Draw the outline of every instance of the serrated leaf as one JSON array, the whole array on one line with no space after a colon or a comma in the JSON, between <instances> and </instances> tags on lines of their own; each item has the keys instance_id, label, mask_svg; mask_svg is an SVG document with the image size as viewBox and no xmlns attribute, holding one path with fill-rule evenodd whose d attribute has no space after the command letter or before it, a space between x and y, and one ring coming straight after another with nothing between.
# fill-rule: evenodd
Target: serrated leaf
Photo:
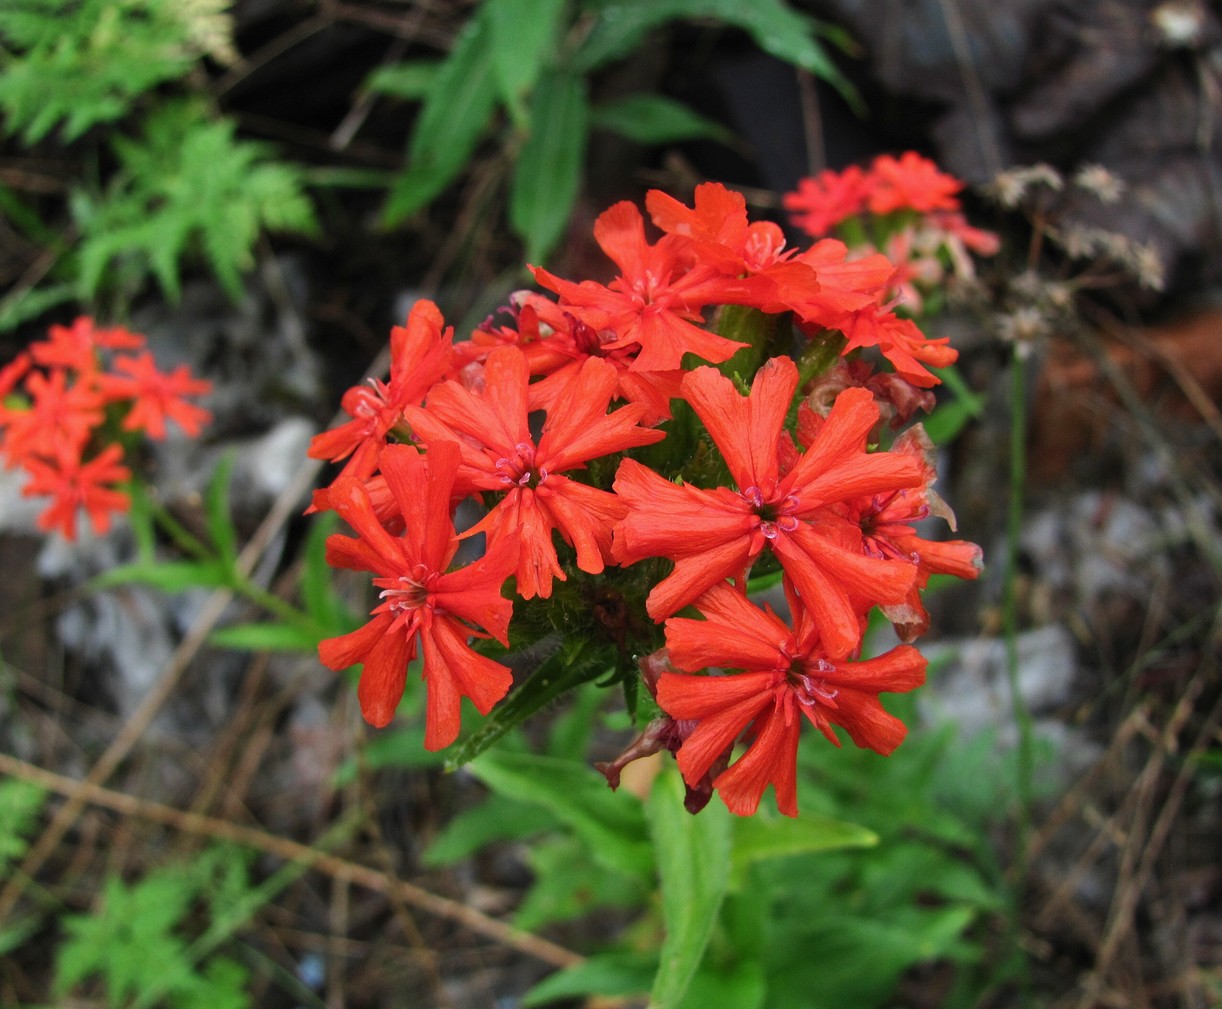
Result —
<instances>
[{"instance_id":1,"label":"serrated leaf","mask_svg":"<svg viewBox=\"0 0 1222 1009\"><path fill-rule=\"evenodd\" d=\"M671 1009L680 1005L701 962L717 919L717 914L728 887L731 864L731 816L720 802L711 803L696 817L684 809L685 787L677 769L669 766L655 780L649 799L649 820L660 880L665 933L659 960L659 968L651 990L650 1009Z\"/></svg>"},{"instance_id":2,"label":"serrated leaf","mask_svg":"<svg viewBox=\"0 0 1222 1009\"><path fill-rule=\"evenodd\" d=\"M251 623L230 626L214 630L208 639L214 646L252 652L289 652L314 653L322 636L318 633L304 627L288 624L265 624Z\"/></svg>"},{"instance_id":3,"label":"serrated leaf","mask_svg":"<svg viewBox=\"0 0 1222 1009\"><path fill-rule=\"evenodd\" d=\"M170 931L184 916L195 895L195 888L189 877L168 870L150 875L130 888L113 876L104 884L102 905L97 915L68 915L61 921L69 937L60 945L57 963L55 990L61 994L91 974L101 974L113 1002L120 1002L139 992L156 973L183 965L185 958L185 943Z\"/></svg>"},{"instance_id":4,"label":"serrated leaf","mask_svg":"<svg viewBox=\"0 0 1222 1009\"><path fill-rule=\"evenodd\" d=\"M303 191L303 176L297 167L270 163L271 151L266 144L235 140L233 120L211 119L202 105L190 101L168 102L148 117L140 143L119 136L112 141L122 167L105 194L73 193L71 204L81 238L79 263L82 289L90 297L116 265L153 272L166 294L175 300L180 292L180 259L193 250L203 255L229 294L237 299L241 293L241 275L254 264L253 247L263 229L311 234L318 230L313 210Z\"/></svg>"},{"instance_id":5,"label":"serrated leaf","mask_svg":"<svg viewBox=\"0 0 1222 1009\"><path fill-rule=\"evenodd\" d=\"M565 73L548 73L541 79L534 93L530 111L530 132L517 161L511 184L509 215L511 225L526 245L527 261L541 264L563 234L570 218L580 184L588 131L588 111L584 79Z\"/></svg>"},{"instance_id":6,"label":"serrated leaf","mask_svg":"<svg viewBox=\"0 0 1222 1009\"><path fill-rule=\"evenodd\" d=\"M394 182L382 215L383 223L388 226L398 223L438 196L466 164L485 130L496 106L496 90L493 78L490 35L486 19L477 14L462 29L450 54L440 68L425 100L409 143L406 169Z\"/></svg>"},{"instance_id":7,"label":"serrated leaf","mask_svg":"<svg viewBox=\"0 0 1222 1009\"><path fill-rule=\"evenodd\" d=\"M566 639L557 650L541 662L539 666L496 707L476 732L459 744L446 762L447 769L453 770L465 764L486 750L509 731L568 691L584 683L599 678L607 669L607 658L603 652L589 648L583 639Z\"/></svg>"},{"instance_id":8,"label":"serrated leaf","mask_svg":"<svg viewBox=\"0 0 1222 1009\"><path fill-rule=\"evenodd\" d=\"M652 873L653 860L646 834L645 817L640 803L626 793L611 792L601 775L590 768L570 761L536 755L490 751L468 765L470 771L496 793L516 800L541 806L551 812L581 838L593 859L612 868L639 876L647 876Z\"/></svg>"},{"instance_id":9,"label":"serrated leaf","mask_svg":"<svg viewBox=\"0 0 1222 1009\"><path fill-rule=\"evenodd\" d=\"M62 140L71 142L95 124L115 121L128 113L139 96L162 83L186 75L204 52L192 37L192 24L181 16L182 3L116 3L104 0L8 0L0 8L0 34L11 44L11 54L0 77L0 101L6 133L20 132L27 143L37 143L59 124Z\"/></svg>"},{"instance_id":10,"label":"serrated leaf","mask_svg":"<svg viewBox=\"0 0 1222 1009\"><path fill-rule=\"evenodd\" d=\"M731 145L735 140L734 133L720 123L701 115L686 105L661 95L638 94L596 107L591 112L591 126L610 130L640 144L663 144L692 139L710 139Z\"/></svg>"},{"instance_id":11,"label":"serrated leaf","mask_svg":"<svg viewBox=\"0 0 1222 1009\"><path fill-rule=\"evenodd\" d=\"M45 790L30 782L14 778L7 778L0 782L0 871L4 870L6 866L24 856L28 843L26 838L33 830L46 797Z\"/></svg>"},{"instance_id":12,"label":"serrated leaf","mask_svg":"<svg viewBox=\"0 0 1222 1009\"><path fill-rule=\"evenodd\" d=\"M523 100L555 57L565 12L565 0L486 0L481 13L489 19L494 77L499 93L516 124L523 125L525 120ZM538 124L532 113L530 125L532 129Z\"/></svg>"}]
</instances>

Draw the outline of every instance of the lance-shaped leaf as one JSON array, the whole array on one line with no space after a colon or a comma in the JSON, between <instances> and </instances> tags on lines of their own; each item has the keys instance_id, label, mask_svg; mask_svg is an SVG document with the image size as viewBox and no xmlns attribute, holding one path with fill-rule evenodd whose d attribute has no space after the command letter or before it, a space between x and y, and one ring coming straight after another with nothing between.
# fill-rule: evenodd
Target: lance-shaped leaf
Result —
<instances>
[{"instance_id":1,"label":"lance-shaped leaf","mask_svg":"<svg viewBox=\"0 0 1222 1009\"><path fill-rule=\"evenodd\" d=\"M577 196L584 159L588 128L588 109L584 79L574 74L559 72L546 74L539 82L531 103L529 136L521 151L514 173L511 189L509 211L511 225L525 243L528 262L541 263L563 234Z\"/></svg>"}]
</instances>

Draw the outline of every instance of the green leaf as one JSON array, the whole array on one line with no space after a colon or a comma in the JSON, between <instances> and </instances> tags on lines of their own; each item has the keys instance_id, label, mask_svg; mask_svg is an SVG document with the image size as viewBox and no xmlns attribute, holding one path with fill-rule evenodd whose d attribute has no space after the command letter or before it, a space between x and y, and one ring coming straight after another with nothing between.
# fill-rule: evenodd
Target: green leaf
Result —
<instances>
[{"instance_id":1,"label":"green leaf","mask_svg":"<svg viewBox=\"0 0 1222 1009\"><path fill-rule=\"evenodd\" d=\"M31 289L13 290L0 300L0 332L6 332L14 329L24 323L37 318L53 308L76 299L78 292L75 284L61 283Z\"/></svg>"},{"instance_id":2,"label":"green leaf","mask_svg":"<svg viewBox=\"0 0 1222 1009\"><path fill-rule=\"evenodd\" d=\"M214 588L231 585L231 574L229 568L212 560L197 561L137 562L113 568L98 575L90 583L91 588L102 589L127 584L144 584L163 592L176 593L198 588Z\"/></svg>"},{"instance_id":3,"label":"green leaf","mask_svg":"<svg viewBox=\"0 0 1222 1009\"><path fill-rule=\"evenodd\" d=\"M541 263L562 236L570 219L580 183L586 148L588 111L584 79L575 75L550 72L540 80L531 105L530 132L516 164L511 185L509 215L511 225L525 243L528 262Z\"/></svg>"},{"instance_id":4,"label":"green leaf","mask_svg":"<svg viewBox=\"0 0 1222 1009\"><path fill-rule=\"evenodd\" d=\"M588 857L580 840L570 835L535 841L525 852L535 880L513 917L516 927L528 931L535 931L550 923L575 919L603 907L631 908L643 903L647 894L646 886L640 878L610 869Z\"/></svg>"},{"instance_id":5,"label":"green leaf","mask_svg":"<svg viewBox=\"0 0 1222 1009\"><path fill-rule=\"evenodd\" d=\"M248 623L219 628L209 636L210 643L218 647L255 652L288 652L311 653L315 652L322 635L301 626L279 623L264 624Z\"/></svg>"},{"instance_id":6,"label":"green leaf","mask_svg":"<svg viewBox=\"0 0 1222 1009\"><path fill-rule=\"evenodd\" d=\"M96 915L71 915L61 919L68 938L59 946L55 990L62 995L87 976L102 974L112 1002L121 1002L141 991L159 973L185 964L185 942L170 931L182 919L195 896L195 887L189 875L165 870L151 874L130 889L114 876L103 887L101 907Z\"/></svg>"},{"instance_id":7,"label":"green leaf","mask_svg":"<svg viewBox=\"0 0 1222 1009\"><path fill-rule=\"evenodd\" d=\"M232 564L237 559L237 535L230 512L229 503L229 490L236 457L234 451L227 451L218 461L214 475L208 485L205 496L205 513L207 529L221 561Z\"/></svg>"},{"instance_id":8,"label":"green leaf","mask_svg":"<svg viewBox=\"0 0 1222 1009\"><path fill-rule=\"evenodd\" d=\"M19 917L15 916L0 926L0 957L23 945L27 939L38 931L44 923L44 917L38 913Z\"/></svg>"},{"instance_id":9,"label":"green leaf","mask_svg":"<svg viewBox=\"0 0 1222 1009\"><path fill-rule=\"evenodd\" d=\"M801 818L768 817L762 814L734 819L732 860L734 880L740 881L747 866L756 861L847 848L872 847L878 843L878 836L864 827L816 814L804 813Z\"/></svg>"},{"instance_id":10,"label":"green leaf","mask_svg":"<svg viewBox=\"0 0 1222 1009\"><path fill-rule=\"evenodd\" d=\"M524 98L532 89L556 54L565 14L566 0L485 0L481 13L489 19L494 77L500 95L515 123L525 125ZM531 128L537 127L538 122L532 111Z\"/></svg>"},{"instance_id":11,"label":"green leaf","mask_svg":"<svg viewBox=\"0 0 1222 1009\"><path fill-rule=\"evenodd\" d=\"M493 76L490 32L485 18L477 14L461 31L450 54L440 68L425 100L409 143L406 170L395 180L382 215L383 224L391 226L405 219L438 196L469 161L495 110L497 93Z\"/></svg>"},{"instance_id":12,"label":"green leaf","mask_svg":"<svg viewBox=\"0 0 1222 1009\"><path fill-rule=\"evenodd\" d=\"M948 445L970 421L980 415L985 406L983 397L972 391L956 367L952 366L932 370L941 379L945 388L951 393L952 399L938 405L928 418L923 421L923 425L930 439L937 445Z\"/></svg>"},{"instance_id":13,"label":"green leaf","mask_svg":"<svg viewBox=\"0 0 1222 1009\"><path fill-rule=\"evenodd\" d=\"M519 840L558 826L561 822L552 812L541 806L512 799L494 793L476 807L464 811L451 819L423 852L421 859L425 866L441 866L454 863L470 856L489 843L504 840Z\"/></svg>"},{"instance_id":14,"label":"green leaf","mask_svg":"<svg viewBox=\"0 0 1222 1009\"><path fill-rule=\"evenodd\" d=\"M658 970L651 991L651 1009L672 1009L680 1004L702 960L728 886L731 866L731 816L721 803L711 803L696 817L684 809L685 787L677 769L668 767L655 781L649 800L649 819L660 879L665 933Z\"/></svg>"},{"instance_id":15,"label":"green leaf","mask_svg":"<svg viewBox=\"0 0 1222 1009\"><path fill-rule=\"evenodd\" d=\"M104 278L120 267L136 268L138 277L151 270L170 299L180 294L179 260L189 253L201 253L233 299L241 296L241 275L254 264L253 248L263 229L312 234L318 230L312 206L303 191L302 173L295 167L271 161L271 150L266 144L235 140L233 120L211 120L201 102L169 102L149 116L140 142L118 136L112 142L122 167L104 195L75 191L71 203L80 235L80 281L85 294L93 297Z\"/></svg>"},{"instance_id":16,"label":"green leaf","mask_svg":"<svg viewBox=\"0 0 1222 1009\"><path fill-rule=\"evenodd\" d=\"M128 491L129 502L128 521L135 541L137 556L142 564L155 562L156 546L156 535L150 498L146 485L141 481L131 481Z\"/></svg>"},{"instance_id":17,"label":"green leaf","mask_svg":"<svg viewBox=\"0 0 1222 1009\"><path fill-rule=\"evenodd\" d=\"M607 657L602 651L589 648L583 639L571 638L563 641L557 650L540 663L528 679L516 687L492 712L479 729L459 745L446 762L447 769L453 770L478 756L510 730L569 690L601 676L607 669Z\"/></svg>"},{"instance_id":18,"label":"green leaf","mask_svg":"<svg viewBox=\"0 0 1222 1009\"><path fill-rule=\"evenodd\" d=\"M565 760L529 754L498 751L487 752L468 765L469 770L497 794L546 808L580 837L593 859L614 869L643 877L652 875L653 860L646 834L645 817L640 803L624 792L612 793L603 777L588 767Z\"/></svg>"},{"instance_id":19,"label":"green leaf","mask_svg":"<svg viewBox=\"0 0 1222 1009\"><path fill-rule=\"evenodd\" d=\"M732 1006L736 1009L759 1009L767 993L767 983L763 969L757 961L743 959L728 970L714 969L704 966L693 976L690 986L681 1004L681 1009L704 1009L709 1006Z\"/></svg>"},{"instance_id":20,"label":"green leaf","mask_svg":"<svg viewBox=\"0 0 1222 1009\"><path fill-rule=\"evenodd\" d=\"M307 613L317 626L323 630L323 636L337 636L348 632L354 628L353 615L337 591L333 571L326 561L326 539L337 529L339 518L333 511L316 516L309 529L303 551L303 570L301 586L302 599Z\"/></svg>"},{"instance_id":21,"label":"green leaf","mask_svg":"<svg viewBox=\"0 0 1222 1009\"><path fill-rule=\"evenodd\" d=\"M591 113L591 124L596 127L611 130L639 144L663 144L692 139L712 139L727 144L735 143L734 133L721 124L701 115L682 103L660 95L638 94L594 108Z\"/></svg>"},{"instance_id":22,"label":"green leaf","mask_svg":"<svg viewBox=\"0 0 1222 1009\"><path fill-rule=\"evenodd\" d=\"M585 995L624 996L647 992L657 968L657 957L649 954L626 952L612 952L592 955L583 961L549 976L529 990L522 998L522 1005L528 1009L562 999L568 999Z\"/></svg>"},{"instance_id":23,"label":"green leaf","mask_svg":"<svg viewBox=\"0 0 1222 1009\"><path fill-rule=\"evenodd\" d=\"M196 26L188 12L203 5L152 0L118 3L108 0L6 0L0 7L0 34L11 48L0 78L0 101L6 133L20 132L27 143L40 141L59 123L62 140L69 143L96 124L115 121L129 113L139 96L163 83L187 74L212 44L196 37ZM230 21L218 13L222 45L229 45Z\"/></svg>"},{"instance_id":24,"label":"green leaf","mask_svg":"<svg viewBox=\"0 0 1222 1009\"><path fill-rule=\"evenodd\" d=\"M362 86L362 91L410 100L423 99L434 86L442 60L416 60L378 67L368 75Z\"/></svg>"},{"instance_id":25,"label":"green leaf","mask_svg":"<svg viewBox=\"0 0 1222 1009\"><path fill-rule=\"evenodd\" d=\"M636 0L608 0L593 5L597 17L576 58L579 69L588 72L625 56L639 45L646 33L672 20L712 20L747 31L763 51L810 72L832 84L856 107L862 106L857 93L836 67L815 35L812 22L780 0L756 0L746 3L741 0L652 0L648 4Z\"/></svg>"},{"instance_id":26,"label":"green leaf","mask_svg":"<svg viewBox=\"0 0 1222 1009\"><path fill-rule=\"evenodd\" d=\"M33 831L46 797L45 790L30 782L14 778L7 778L0 782L0 873L9 864L23 857L28 846L26 838Z\"/></svg>"}]
</instances>

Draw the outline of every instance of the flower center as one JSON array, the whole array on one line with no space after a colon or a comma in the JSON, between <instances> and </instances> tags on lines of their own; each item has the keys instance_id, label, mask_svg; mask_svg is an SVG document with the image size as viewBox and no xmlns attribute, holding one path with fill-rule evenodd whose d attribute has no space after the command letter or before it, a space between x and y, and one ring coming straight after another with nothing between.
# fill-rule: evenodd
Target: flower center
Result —
<instances>
[{"instance_id":1,"label":"flower center","mask_svg":"<svg viewBox=\"0 0 1222 1009\"><path fill-rule=\"evenodd\" d=\"M410 575L402 575L397 577L375 578L372 583L382 590L378 597L384 600L388 611L399 617L428 605L429 585L433 578L422 563L414 566Z\"/></svg>"},{"instance_id":2,"label":"flower center","mask_svg":"<svg viewBox=\"0 0 1222 1009\"><path fill-rule=\"evenodd\" d=\"M833 673L835 666L822 658L813 662L795 663L791 666L787 676L787 682L798 702L807 707L813 708L821 705L833 708L837 707L835 700L839 690L828 685L824 674Z\"/></svg>"},{"instance_id":3,"label":"flower center","mask_svg":"<svg viewBox=\"0 0 1222 1009\"><path fill-rule=\"evenodd\" d=\"M501 482L508 488L515 487L536 487L547 480L548 473L545 467L536 467L535 455L536 449L531 442L522 442L514 446L514 455L500 458L495 462L495 469Z\"/></svg>"},{"instance_id":4,"label":"flower center","mask_svg":"<svg viewBox=\"0 0 1222 1009\"><path fill-rule=\"evenodd\" d=\"M907 505L905 491L897 490L887 495L876 495L859 517L859 523L863 536L863 550L867 555L882 559L900 559L920 564L920 556L914 552L906 552L899 548L889 534L879 527L897 524L905 525L910 521L916 521L927 517L930 512L928 505L923 503L914 508Z\"/></svg>"},{"instance_id":5,"label":"flower center","mask_svg":"<svg viewBox=\"0 0 1222 1009\"><path fill-rule=\"evenodd\" d=\"M800 506L800 499L792 494L781 497L774 485L768 492L753 484L741 491L741 496L760 518L760 532L769 540L775 539L781 532L792 533L799 527L799 520L795 513Z\"/></svg>"}]
</instances>

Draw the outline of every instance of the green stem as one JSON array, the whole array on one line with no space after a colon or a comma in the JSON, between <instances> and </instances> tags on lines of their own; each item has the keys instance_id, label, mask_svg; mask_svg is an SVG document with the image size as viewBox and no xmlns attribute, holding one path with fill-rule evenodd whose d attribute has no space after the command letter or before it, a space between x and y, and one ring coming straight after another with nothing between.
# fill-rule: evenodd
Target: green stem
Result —
<instances>
[{"instance_id":1,"label":"green stem","mask_svg":"<svg viewBox=\"0 0 1222 1009\"><path fill-rule=\"evenodd\" d=\"M251 581L237 570L236 565L231 564L227 572L227 587L236 594L261 607L284 621L311 631L318 630L316 622L303 611ZM210 561L219 561L217 554L179 522L166 508L149 496L149 503L152 516L178 547L197 560Z\"/></svg>"},{"instance_id":2,"label":"green stem","mask_svg":"<svg viewBox=\"0 0 1222 1009\"><path fill-rule=\"evenodd\" d=\"M211 557L211 552L205 544L181 523L158 501L150 494L147 498L153 520L160 525L177 547L187 554L197 559L207 559Z\"/></svg>"}]
</instances>

